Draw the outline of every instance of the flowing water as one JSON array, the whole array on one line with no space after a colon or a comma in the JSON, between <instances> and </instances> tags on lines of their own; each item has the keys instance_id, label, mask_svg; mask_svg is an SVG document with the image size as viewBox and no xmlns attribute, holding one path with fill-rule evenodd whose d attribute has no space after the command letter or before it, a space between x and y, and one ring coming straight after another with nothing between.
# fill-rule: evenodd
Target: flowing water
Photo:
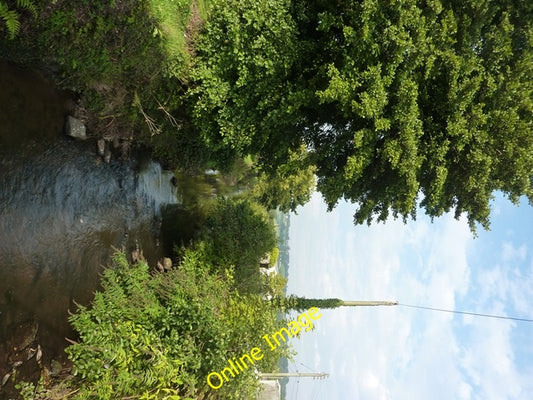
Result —
<instances>
[{"instance_id":1,"label":"flowing water","mask_svg":"<svg viewBox=\"0 0 533 400\"><path fill-rule=\"evenodd\" d=\"M49 368L53 359L64 362L65 337L75 338L67 321L68 311L77 309L75 303L87 304L98 286L100 271L117 249L124 249L128 253L137 248L141 249L151 264L163 256L161 232L162 210L165 205L177 203L177 189L172 183L172 174L162 170L158 164L140 155L127 161L116 159L107 164L96 154L94 142L79 142L61 137L63 114L69 111L65 95L53 92L35 95L41 78L24 75L18 77L19 70L11 70L10 79L27 81L35 78L37 83L26 88L6 89L0 79L0 97L10 93L19 108L14 109L5 102L0 104L0 120L4 121L12 117L12 113L19 112L19 119L11 124L3 125L0 134L0 379L16 369L19 375L31 376L31 371L38 373L36 356L30 357L38 345L42 352L41 364ZM58 107L44 106L41 113L33 111L29 117L22 108L36 102L53 103ZM5 66L0 65L0 72L5 73ZM26 119L37 120L29 123Z\"/></svg>"}]
</instances>

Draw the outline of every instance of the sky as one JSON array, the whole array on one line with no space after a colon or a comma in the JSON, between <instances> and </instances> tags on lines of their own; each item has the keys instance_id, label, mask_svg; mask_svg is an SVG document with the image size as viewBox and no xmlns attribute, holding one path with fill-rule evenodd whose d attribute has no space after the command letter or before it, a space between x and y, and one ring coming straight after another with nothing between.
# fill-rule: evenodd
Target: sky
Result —
<instances>
[{"instance_id":1,"label":"sky","mask_svg":"<svg viewBox=\"0 0 533 400\"><path fill-rule=\"evenodd\" d=\"M432 221L420 211L416 221L391 220L366 226L353 226L354 204L342 203L328 213L320 195L316 193L310 202L291 215L290 238L290 267L287 293L312 298L332 297L347 300L394 300L402 304L533 319L533 208L524 200L517 207L498 193L492 203L491 230L486 232L480 227L476 238L469 230L466 219L457 220L447 214ZM400 399L418 400L481 399L485 400L530 399L533 392L533 323L432 311L398 305L386 307L345 307L322 311L322 317L315 322L315 329L290 340L298 354L289 366L289 371L330 373L327 379L292 378L287 388L287 400L339 399L372 400Z\"/></svg>"}]
</instances>

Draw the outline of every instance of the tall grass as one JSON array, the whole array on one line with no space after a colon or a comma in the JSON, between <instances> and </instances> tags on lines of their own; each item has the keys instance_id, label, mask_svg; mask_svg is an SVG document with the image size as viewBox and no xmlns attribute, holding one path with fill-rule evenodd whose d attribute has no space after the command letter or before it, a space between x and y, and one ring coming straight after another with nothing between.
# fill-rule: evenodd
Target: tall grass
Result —
<instances>
[{"instance_id":1,"label":"tall grass","mask_svg":"<svg viewBox=\"0 0 533 400\"><path fill-rule=\"evenodd\" d=\"M158 28L154 31L154 35L159 35L163 40L167 58L167 71L168 76L179 78L181 80L186 80L191 62L191 55L187 45L187 27L191 19L199 17L205 21L208 13L208 6L205 0L149 0L151 12L158 22ZM198 12L198 16L194 16L194 12Z\"/></svg>"}]
</instances>

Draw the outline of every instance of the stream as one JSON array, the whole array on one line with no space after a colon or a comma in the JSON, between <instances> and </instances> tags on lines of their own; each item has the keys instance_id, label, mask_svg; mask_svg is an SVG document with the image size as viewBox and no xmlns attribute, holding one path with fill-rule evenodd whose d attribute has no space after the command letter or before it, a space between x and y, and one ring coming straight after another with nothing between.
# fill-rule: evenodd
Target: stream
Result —
<instances>
[{"instance_id":1,"label":"stream","mask_svg":"<svg viewBox=\"0 0 533 400\"><path fill-rule=\"evenodd\" d=\"M76 338L67 320L68 312L76 310L76 303L88 304L99 284L99 275L116 249L124 249L128 255L135 249L141 250L151 265L164 256L161 233L162 211L167 205L178 203L177 190L172 181L173 174L162 170L161 166L140 153L124 161L116 157L106 164L97 154L94 141L81 142L65 137L62 132L64 117L73 109L71 95L56 90L39 74L0 63L0 191L0 380L14 372L28 380L39 378L41 366L53 371L54 362L67 363L63 350L67 343L66 338ZM12 384L10 379L0 389L0 396ZM38 347L42 354L41 361L34 354Z\"/></svg>"}]
</instances>

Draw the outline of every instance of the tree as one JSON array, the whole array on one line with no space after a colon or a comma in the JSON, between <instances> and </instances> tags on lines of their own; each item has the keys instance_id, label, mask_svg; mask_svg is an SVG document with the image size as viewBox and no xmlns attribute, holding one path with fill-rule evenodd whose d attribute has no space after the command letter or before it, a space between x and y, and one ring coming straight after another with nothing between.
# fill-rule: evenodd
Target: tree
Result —
<instances>
[{"instance_id":1,"label":"tree","mask_svg":"<svg viewBox=\"0 0 533 400\"><path fill-rule=\"evenodd\" d=\"M198 237L204 242L207 259L215 266L221 268L226 268L232 264L235 268L235 283L242 292L263 292L265 286L259 270L259 261L264 254L272 249L276 243L276 235L273 225L268 219L266 211L257 204L249 201L218 198L208 215Z\"/></svg>"},{"instance_id":2,"label":"tree","mask_svg":"<svg viewBox=\"0 0 533 400\"><path fill-rule=\"evenodd\" d=\"M533 146L532 125L532 6L516 2L490 2L473 0L468 2L430 1L424 7L415 2L364 1L352 7L347 1L325 2L317 1L299 16L299 27L308 31L315 27L315 36L309 46L330 44L321 54L320 67L315 73L317 110L326 109L329 114L320 113L306 139L313 149L319 176L318 187L331 209L341 196L358 203L355 222L371 221L376 214L379 220L385 220L391 209L394 216L415 216L417 200L422 195L421 205L430 216L438 216L453 208L457 217L465 211L473 231L477 222L488 228L489 202L494 190L502 190L515 202L522 193L533 199L531 180Z\"/></svg>"},{"instance_id":3,"label":"tree","mask_svg":"<svg viewBox=\"0 0 533 400\"><path fill-rule=\"evenodd\" d=\"M310 199L315 186L314 166L306 164L306 151L303 145L296 151L289 151L287 162L281 165L273 172L261 172L258 177L256 182L252 189L252 197L267 208L272 209L278 208L283 212L295 211L298 206L307 203Z\"/></svg>"},{"instance_id":4,"label":"tree","mask_svg":"<svg viewBox=\"0 0 533 400\"><path fill-rule=\"evenodd\" d=\"M291 16L287 13L289 0L214 0L203 34L199 37L195 67L191 74L191 86L188 92L190 113L200 135L204 138L216 160L223 166L229 165L236 157L258 152L265 146L270 147L269 157L284 161L287 153L285 143L269 142L270 135L278 136L276 132L293 126L295 121L289 120L290 102L286 95L287 86L290 82L289 74L296 48L295 26ZM297 137L293 137L294 142L301 142Z\"/></svg>"},{"instance_id":5,"label":"tree","mask_svg":"<svg viewBox=\"0 0 533 400\"><path fill-rule=\"evenodd\" d=\"M533 201L531 174L533 167L533 60L533 7L530 2L471 0L466 2L453 0L404 1L364 0L357 2L345 0L266 1L219 2L201 40L195 85L191 93L193 113L209 145L216 151L252 152L260 155L264 168L274 170L287 159L288 151L306 143L308 161L316 166L317 186L331 210L342 197L356 203L355 223L384 221L389 215L414 218L419 205L433 218L453 209L457 218L465 212L474 232L478 223L489 228L490 200L495 190L501 190L514 202L523 194Z\"/></svg>"}]
</instances>

